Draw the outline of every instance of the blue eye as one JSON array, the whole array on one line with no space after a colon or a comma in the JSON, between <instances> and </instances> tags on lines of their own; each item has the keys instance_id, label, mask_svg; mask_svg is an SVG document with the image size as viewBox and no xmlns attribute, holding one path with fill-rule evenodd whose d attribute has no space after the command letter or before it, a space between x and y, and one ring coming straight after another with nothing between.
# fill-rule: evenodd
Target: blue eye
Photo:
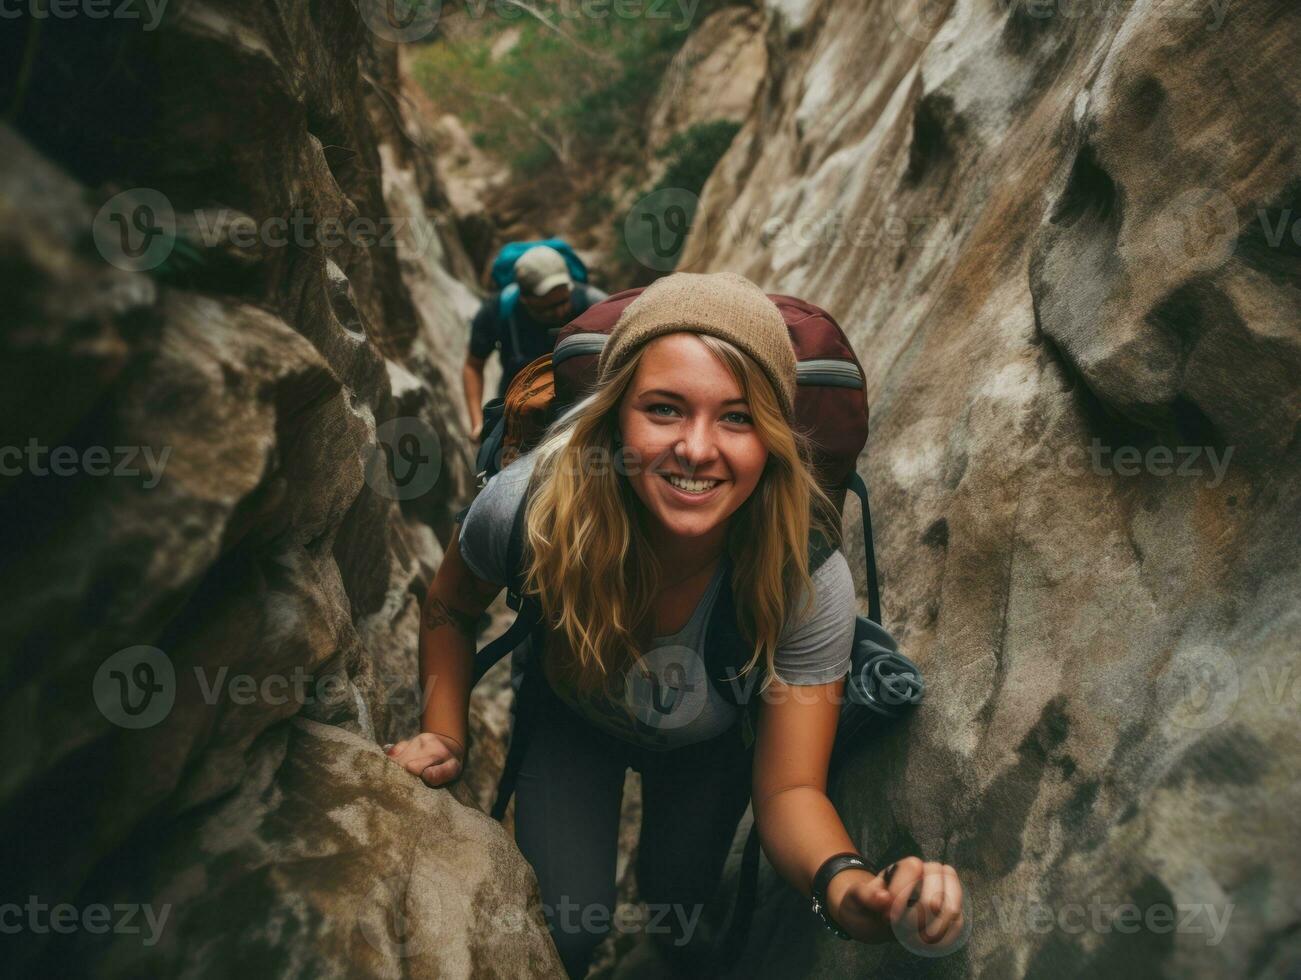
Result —
<instances>
[{"instance_id":1,"label":"blue eye","mask_svg":"<svg viewBox=\"0 0 1301 980\"><path fill-rule=\"evenodd\" d=\"M667 408L672 411L676 411L673 406L666 403L657 403L648 407L647 411L652 414L656 414L655 410L659 408Z\"/></svg>"},{"instance_id":2,"label":"blue eye","mask_svg":"<svg viewBox=\"0 0 1301 980\"><path fill-rule=\"evenodd\" d=\"M741 421L737 424L750 424L753 420L751 416L743 412L735 411L727 414L730 416L737 416Z\"/></svg>"}]
</instances>

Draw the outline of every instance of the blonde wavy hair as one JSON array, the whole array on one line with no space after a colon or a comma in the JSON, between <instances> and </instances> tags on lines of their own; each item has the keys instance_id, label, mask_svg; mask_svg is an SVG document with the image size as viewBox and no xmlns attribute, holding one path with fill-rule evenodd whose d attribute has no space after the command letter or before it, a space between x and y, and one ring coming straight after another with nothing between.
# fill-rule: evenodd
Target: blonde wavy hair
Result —
<instances>
[{"instance_id":1,"label":"blonde wavy hair","mask_svg":"<svg viewBox=\"0 0 1301 980\"><path fill-rule=\"evenodd\" d=\"M663 586L663 574L638 518L643 505L618 465L618 410L648 345L642 345L617 372L553 425L537 448L525 524L525 592L538 595L550 630L547 646L561 640L567 649L551 666L584 696L600 688L622 705L618 690L628 670L651 644L653 600ZM774 681L773 659L794 595L806 597L796 616L802 618L815 600L808 565L809 531L820 529L837 548L842 544L839 511L819 485L812 467L811 442L785 420L770 381L757 363L733 344L708 334L695 334L725 365L740 385L758 434L770 456L754 492L731 517L726 540L739 628L754 652L739 676L747 675L763 657L768 671L760 693Z\"/></svg>"}]
</instances>

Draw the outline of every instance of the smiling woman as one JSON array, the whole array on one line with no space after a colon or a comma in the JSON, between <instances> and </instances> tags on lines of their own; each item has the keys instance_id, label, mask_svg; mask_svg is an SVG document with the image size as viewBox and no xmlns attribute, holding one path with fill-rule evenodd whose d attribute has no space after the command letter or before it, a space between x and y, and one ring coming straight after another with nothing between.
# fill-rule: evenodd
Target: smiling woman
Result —
<instances>
[{"instance_id":1,"label":"smiling woman","mask_svg":"<svg viewBox=\"0 0 1301 980\"><path fill-rule=\"evenodd\" d=\"M891 924L908 913L925 943L952 944L962 930L961 886L951 868L910 858L879 873L868 868L824 792L855 637L857 596L840 543L838 508L815 475L813 440L795 421L798 360L784 314L758 287L740 275L679 273L657 281L625 306L601 349L594 389L553 425L541 443L493 477L474 501L431 589L428 608L451 608L471 622L501 586L512 582L544 611L528 647L516 718L530 717L516 784L515 837L537 874L554 939L570 976L581 976L612 915L621 790L628 765L642 775L643 819L636 869L640 898L676 909L655 938L684 973L695 924L716 888L738 820L751 799L762 848L784 879L815 900L813 910L845 937L874 943L891 939ZM426 734L394 748L395 757L434 786L460 774L469 640L446 615L422 636L422 684L440 678L424 716ZM716 682L715 606L728 610L744 640L739 677L758 686L759 697L743 705L724 696ZM578 907L581 929L556 910ZM744 724L757 703L757 735Z\"/></svg>"}]
</instances>

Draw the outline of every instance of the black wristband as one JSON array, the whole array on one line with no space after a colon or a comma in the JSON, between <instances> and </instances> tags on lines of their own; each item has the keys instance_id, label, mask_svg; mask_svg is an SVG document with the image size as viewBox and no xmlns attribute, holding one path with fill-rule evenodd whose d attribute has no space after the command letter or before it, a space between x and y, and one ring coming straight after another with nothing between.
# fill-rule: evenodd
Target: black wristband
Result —
<instances>
[{"instance_id":1,"label":"black wristband","mask_svg":"<svg viewBox=\"0 0 1301 980\"><path fill-rule=\"evenodd\" d=\"M826 859L815 874L811 888L812 896L812 909L822 920L825 926L839 937L845 939L852 938L833 921L827 907L826 890L832 878L841 871L852 868L859 868L869 870L866 862L861 855L855 852L841 852Z\"/></svg>"},{"instance_id":2,"label":"black wristband","mask_svg":"<svg viewBox=\"0 0 1301 980\"><path fill-rule=\"evenodd\" d=\"M839 872L848 868L859 868L868 869L867 863L861 854L854 852L842 852L826 859L815 874L812 885L812 894L818 897L825 902L825 893L832 877Z\"/></svg>"}]
</instances>

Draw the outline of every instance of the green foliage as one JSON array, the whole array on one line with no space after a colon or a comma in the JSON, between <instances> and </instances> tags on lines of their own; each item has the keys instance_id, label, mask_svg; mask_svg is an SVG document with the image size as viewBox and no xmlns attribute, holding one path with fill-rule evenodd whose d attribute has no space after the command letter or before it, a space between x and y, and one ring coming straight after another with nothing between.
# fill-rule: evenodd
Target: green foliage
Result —
<instances>
[{"instance_id":1,"label":"green foliage","mask_svg":"<svg viewBox=\"0 0 1301 980\"><path fill-rule=\"evenodd\" d=\"M740 123L729 120L714 120L694 125L684 132L676 134L657 155L661 159L669 158L670 162L664 174L651 190L667 187L683 188L698 196L709 176L741 127Z\"/></svg>"},{"instance_id":2,"label":"green foliage","mask_svg":"<svg viewBox=\"0 0 1301 980\"><path fill-rule=\"evenodd\" d=\"M550 28L523 11L500 2L469 5L465 9L479 11L453 37L419 48L414 61L415 75L438 106L464 119L477 145L511 164L519 177L528 178L567 159L571 168L596 159L609 166L639 160L644 150L644 115L668 64L693 27L709 13L727 4L721 0L702 0L691 23L683 23L679 6L646 2L630 9L643 11L640 16L615 16L622 4L587 5L551 0L533 0L531 5L549 19ZM513 47L494 61L491 50L507 30L519 32ZM575 13L586 9L603 10L605 15L582 16Z\"/></svg>"},{"instance_id":3,"label":"green foliage","mask_svg":"<svg viewBox=\"0 0 1301 980\"><path fill-rule=\"evenodd\" d=\"M678 188L697 196L740 128L740 124L730 120L714 120L694 125L673 137L657 154L657 158L669 160L664 173L652 186L644 188L639 197L667 188ZM615 251L611 273L616 280L623 282L625 287L649 282L655 274L639 262L628 248L624 226L627 215L618 215L615 219ZM694 218L694 211L688 219Z\"/></svg>"}]
</instances>

